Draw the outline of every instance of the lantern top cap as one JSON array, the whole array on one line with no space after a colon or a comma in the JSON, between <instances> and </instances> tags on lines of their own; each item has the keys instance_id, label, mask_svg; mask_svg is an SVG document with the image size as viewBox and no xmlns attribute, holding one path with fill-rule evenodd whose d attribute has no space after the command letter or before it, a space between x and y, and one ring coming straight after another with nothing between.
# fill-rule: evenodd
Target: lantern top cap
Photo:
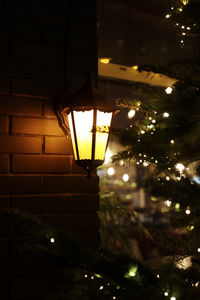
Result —
<instances>
[{"instance_id":1,"label":"lantern top cap","mask_svg":"<svg viewBox=\"0 0 200 300\"><path fill-rule=\"evenodd\" d=\"M108 112L116 112L117 110L115 106L108 103L105 99L103 95L95 88L94 89L93 81L90 76L89 79L86 84L75 93L75 94L67 96L65 104L64 111L67 112L71 111L73 109L77 111L82 111L94 109L97 109L101 111Z\"/></svg>"}]
</instances>

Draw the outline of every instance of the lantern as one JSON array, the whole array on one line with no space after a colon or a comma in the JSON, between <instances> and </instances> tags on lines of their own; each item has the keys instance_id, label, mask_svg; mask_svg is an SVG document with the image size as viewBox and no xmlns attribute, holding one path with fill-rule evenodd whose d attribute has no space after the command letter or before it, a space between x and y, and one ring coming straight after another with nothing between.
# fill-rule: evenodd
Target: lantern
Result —
<instances>
[{"instance_id":1,"label":"lantern","mask_svg":"<svg viewBox=\"0 0 200 300\"><path fill-rule=\"evenodd\" d=\"M93 88L90 82L89 82L76 93L68 98L67 103L67 107L64 108L64 112L67 114L70 131L71 135L72 143L75 159L78 165L85 169L88 173L89 178L92 171L93 171L104 162L106 149L108 142L109 130L112 120L113 114L116 110L113 106L109 105L98 91L97 89Z\"/></svg>"}]
</instances>

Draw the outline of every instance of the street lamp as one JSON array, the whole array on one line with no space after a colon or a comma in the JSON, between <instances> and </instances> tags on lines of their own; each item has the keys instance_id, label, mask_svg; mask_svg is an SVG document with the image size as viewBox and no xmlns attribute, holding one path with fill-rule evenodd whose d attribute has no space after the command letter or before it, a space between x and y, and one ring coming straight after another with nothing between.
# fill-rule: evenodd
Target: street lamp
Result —
<instances>
[{"instance_id":1,"label":"street lamp","mask_svg":"<svg viewBox=\"0 0 200 300\"><path fill-rule=\"evenodd\" d=\"M109 131L113 115L116 111L115 107L107 103L102 95L92 86L91 79L88 83L72 96L68 97L66 105L63 112L67 114L73 149L76 163L88 172L88 177L91 177L91 173L104 162L106 149L108 142Z\"/></svg>"}]
</instances>

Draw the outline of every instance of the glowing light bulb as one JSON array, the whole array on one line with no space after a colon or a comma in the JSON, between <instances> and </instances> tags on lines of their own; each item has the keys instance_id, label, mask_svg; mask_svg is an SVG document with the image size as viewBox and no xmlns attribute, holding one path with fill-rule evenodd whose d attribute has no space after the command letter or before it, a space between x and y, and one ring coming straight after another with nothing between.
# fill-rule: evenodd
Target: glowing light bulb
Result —
<instances>
[{"instance_id":1,"label":"glowing light bulb","mask_svg":"<svg viewBox=\"0 0 200 300\"><path fill-rule=\"evenodd\" d=\"M137 273L137 266L134 266L130 268L128 272L125 276L126 278L135 277Z\"/></svg>"},{"instance_id":2,"label":"glowing light bulb","mask_svg":"<svg viewBox=\"0 0 200 300\"><path fill-rule=\"evenodd\" d=\"M168 14L164 17L166 18L170 18L171 16L172 15Z\"/></svg>"},{"instance_id":3,"label":"glowing light bulb","mask_svg":"<svg viewBox=\"0 0 200 300\"><path fill-rule=\"evenodd\" d=\"M198 252L200 253L200 248L198 248L197 251Z\"/></svg>"},{"instance_id":4,"label":"glowing light bulb","mask_svg":"<svg viewBox=\"0 0 200 300\"><path fill-rule=\"evenodd\" d=\"M163 117L168 118L169 117L169 113L168 112L164 112L163 115Z\"/></svg>"},{"instance_id":5,"label":"glowing light bulb","mask_svg":"<svg viewBox=\"0 0 200 300\"><path fill-rule=\"evenodd\" d=\"M192 28L188 27L187 26L187 30L190 30Z\"/></svg>"},{"instance_id":6,"label":"glowing light bulb","mask_svg":"<svg viewBox=\"0 0 200 300\"><path fill-rule=\"evenodd\" d=\"M187 34L184 32L181 34L184 36Z\"/></svg>"},{"instance_id":7,"label":"glowing light bulb","mask_svg":"<svg viewBox=\"0 0 200 300\"><path fill-rule=\"evenodd\" d=\"M50 242L53 243L55 242L55 240L52 236L52 238L50 238Z\"/></svg>"},{"instance_id":8,"label":"glowing light bulb","mask_svg":"<svg viewBox=\"0 0 200 300\"><path fill-rule=\"evenodd\" d=\"M143 166L146 167L150 164L149 163L145 161L144 163L143 161Z\"/></svg>"},{"instance_id":9,"label":"glowing light bulb","mask_svg":"<svg viewBox=\"0 0 200 300\"><path fill-rule=\"evenodd\" d=\"M114 175L115 171L114 168L110 167L109 169L108 167L107 174L110 176Z\"/></svg>"},{"instance_id":10,"label":"glowing light bulb","mask_svg":"<svg viewBox=\"0 0 200 300\"><path fill-rule=\"evenodd\" d=\"M124 165L124 161L122 160L120 160L119 165L122 166Z\"/></svg>"},{"instance_id":11,"label":"glowing light bulb","mask_svg":"<svg viewBox=\"0 0 200 300\"><path fill-rule=\"evenodd\" d=\"M188 216L191 212L189 207L187 207L187 210L186 208L185 212Z\"/></svg>"},{"instance_id":12,"label":"glowing light bulb","mask_svg":"<svg viewBox=\"0 0 200 300\"><path fill-rule=\"evenodd\" d=\"M154 119L153 118L152 123L156 123L156 120Z\"/></svg>"},{"instance_id":13,"label":"glowing light bulb","mask_svg":"<svg viewBox=\"0 0 200 300\"><path fill-rule=\"evenodd\" d=\"M180 203L176 203L175 205L175 209L178 210L180 209Z\"/></svg>"},{"instance_id":14,"label":"glowing light bulb","mask_svg":"<svg viewBox=\"0 0 200 300\"><path fill-rule=\"evenodd\" d=\"M128 118L131 119L134 117L136 112L134 111L136 110L131 109L128 113Z\"/></svg>"},{"instance_id":15,"label":"glowing light bulb","mask_svg":"<svg viewBox=\"0 0 200 300\"><path fill-rule=\"evenodd\" d=\"M168 176L166 176L166 180L169 181L170 179L170 177Z\"/></svg>"},{"instance_id":16,"label":"glowing light bulb","mask_svg":"<svg viewBox=\"0 0 200 300\"><path fill-rule=\"evenodd\" d=\"M170 143L173 144L176 142L173 140L171 140Z\"/></svg>"},{"instance_id":17,"label":"glowing light bulb","mask_svg":"<svg viewBox=\"0 0 200 300\"><path fill-rule=\"evenodd\" d=\"M160 275L158 274L155 276L158 278L160 278Z\"/></svg>"},{"instance_id":18,"label":"glowing light bulb","mask_svg":"<svg viewBox=\"0 0 200 300\"><path fill-rule=\"evenodd\" d=\"M124 174L122 178L124 182L127 182L129 179L129 175L128 174Z\"/></svg>"},{"instance_id":19,"label":"glowing light bulb","mask_svg":"<svg viewBox=\"0 0 200 300\"><path fill-rule=\"evenodd\" d=\"M172 203L172 201L168 200L167 200L163 203L167 206L170 207Z\"/></svg>"},{"instance_id":20,"label":"glowing light bulb","mask_svg":"<svg viewBox=\"0 0 200 300\"><path fill-rule=\"evenodd\" d=\"M140 133L142 134L145 134L145 131L143 130L142 129Z\"/></svg>"},{"instance_id":21,"label":"glowing light bulb","mask_svg":"<svg viewBox=\"0 0 200 300\"><path fill-rule=\"evenodd\" d=\"M172 300L176 300L176 297L173 296L169 299Z\"/></svg>"},{"instance_id":22,"label":"glowing light bulb","mask_svg":"<svg viewBox=\"0 0 200 300\"><path fill-rule=\"evenodd\" d=\"M181 174L185 168L185 166L181 163L177 163L175 166L176 170L177 169Z\"/></svg>"},{"instance_id":23,"label":"glowing light bulb","mask_svg":"<svg viewBox=\"0 0 200 300\"><path fill-rule=\"evenodd\" d=\"M166 94L171 94L173 90L171 87L167 87L165 90Z\"/></svg>"},{"instance_id":24,"label":"glowing light bulb","mask_svg":"<svg viewBox=\"0 0 200 300\"><path fill-rule=\"evenodd\" d=\"M102 58L101 57L100 62L104 64L109 64L109 63L111 60L111 58Z\"/></svg>"},{"instance_id":25,"label":"glowing light bulb","mask_svg":"<svg viewBox=\"0 0 200 300\"><path fill-rule=\"evenodd\" d=\"M105 287L102 286L100 286L99 290L101 290Z\"/></svg>"},{"instance_id":26,"label":"glowing light bulb","mask_svg":"<svg viewBox=\"0 0 200 300\"><path fill-rule=\"evenodd\" d=\"M133 69L137 71L138 70L138 66L136 65L135 65L131 67L133 68Z\"/></svg>"},{"instance_id":27,"label":"glowing light bulb","mask_svg":"<svg viewBox=\"0 0 200 300\"><path fill-rule=\"evenodd\" d=\"M164 292L164 296L168 296L170 294L168 292Z\"/></svg>"}]
</instances>

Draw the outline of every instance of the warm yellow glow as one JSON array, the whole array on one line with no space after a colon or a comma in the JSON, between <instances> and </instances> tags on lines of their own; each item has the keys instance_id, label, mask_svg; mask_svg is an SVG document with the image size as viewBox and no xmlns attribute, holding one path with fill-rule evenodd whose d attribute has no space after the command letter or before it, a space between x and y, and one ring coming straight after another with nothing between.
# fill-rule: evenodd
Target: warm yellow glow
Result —
<instances>
[{"instance_id":1,"label":"warm yellow glow","mask_svg":"<svg viewBox=\"0 0 200 300\"><path fill-rule=\"evenodd\" d=\"M128 118L131 119L135 116L135 112L136 113L134 109L131 109L128 113Z\"/></svg>"},{"instance_id":2,"label":"warm yellow glow","mask_svg":"<svg viewBox=\"0 0 200 300\"><path fill-rule=\"evenodd\" d=\"M133 68L133 69L137 71L138 70L138 66L136 65L135 65L131 67Z\"/></svg>"},{"instance_id":3,"label":"warm yellow glow","mask_svg":"<svg viewBox=\"0 0 200 300\"><path fill-rule=\"evenodd\" d=\"M77 155L75 143L74 130L73 131L72 120L71 113L69 113L68 118L69 125L71 134L72 144L74 155L76 161L77 159Z\"/></svg>"},{"instance_id":4,"label":"warm yellow glow","mask_svg":"<svg viewBox=\"0 0 200 300\"><path fill-rule=\"evenodd\" d=\"M182 0L181 2L185 5L187 5L189 2L189 0Z\"/></svg>"},{"instance_id":5,"label":"warm yellow glow","mask_svg":"<svg viewBox=\"0 0 200 300\"><path fill-rule=\"evenodd\" d=\"M107 164L111 162L111 158L113 154L110 150L111 149L107 148L105 156L105 159L104 164Z\"/></svg>"},{"instance_id":6,"label":"warm yellow glow","mask_svg":"<svg viewBox=\"0 0 200 300\"><path fill-rule=\"evenodd\" d=\"M98 160L104 160L105 154L108 138L108 132L100 132L97 131L96 136L95 155L95 159ZM108 126L110 126L112 117L112 112L108 113L106 112L102 112L97 110L97 119L96 124L97 128L100 127L103 131L107 126L107 131L108 131Z\"/></svg>"},{"instance_id":7,"label":"warm yellow glow","mask_svg":"<svg viewBox=\"0 0 200 300\"><path fill-rule=\"evenodd\" d=\"M185 166L181 163L177 163L175 166L176 170L177 169L181 174L185 168Z\"/></svg>"},{"instance_id":8,"label":"warm yellow glow","mask_svg":"<svg viewBox=\"0 0 200 300\"><path fill-rule=\"evenodd\" d=\"M111 58L102 58L101 57L100 62L105 64L109 64L109 63L111 60Z\"/></svg>"},{"instance_id":9,"label":"warm yellow glow","mask_svg":"<svg viewBox=\"0 0 200 300\"><path fill-rule=\"evenodd\" d=\"M186 257L182 259L181 259L176 263L176 267L180 269L187 269L191 267L192 265L192 263L191 256L187 256L189 257Z\"/></svg>"},{"instance_id":10,"label":"warm yellow glow","mask_svg":"<svg viewBox=\"0 0 200 300\"><path fill-rule=\"evenodd\" d=\"M74 116L76 132L78 147L79 155L79 159L91 159L92 155L92 138L93 118L93 110L89 110L91 111L74 111Z\"/></svg>"}]
</instances>

